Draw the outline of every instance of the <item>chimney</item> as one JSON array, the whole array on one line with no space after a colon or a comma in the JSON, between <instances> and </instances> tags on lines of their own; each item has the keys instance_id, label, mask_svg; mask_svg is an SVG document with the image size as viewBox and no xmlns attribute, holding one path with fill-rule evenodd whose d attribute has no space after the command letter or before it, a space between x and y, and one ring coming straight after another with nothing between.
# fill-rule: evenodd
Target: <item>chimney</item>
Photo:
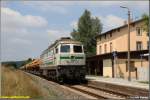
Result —
<instances>
[{"instance_id":1,"label":"chimney","mask_svg":"<svg viewBox=\"0 0 150 100\"><path fill-rule=\"evenodd\" d=\"M128 24L127 23L126 19L124 22L124 25Z\"/></svg>"},{"instance_id":2,"label":"chimney","mask_svg":"<svg viewBox=\"0 0 150 100\"><path fill-rule=\"evenodd\" d=\"M124 25L128 24L128 21L125 20L124 23ZM130 18L130 23L134 22L133 21L133 17L131 20Z\"/></svg>"}]
</instances>

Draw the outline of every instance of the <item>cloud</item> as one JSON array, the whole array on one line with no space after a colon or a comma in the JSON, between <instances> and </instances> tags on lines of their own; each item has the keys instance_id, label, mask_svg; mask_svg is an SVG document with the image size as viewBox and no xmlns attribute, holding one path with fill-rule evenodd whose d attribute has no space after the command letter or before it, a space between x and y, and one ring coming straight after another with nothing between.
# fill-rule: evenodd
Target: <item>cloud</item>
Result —
<instances>
[{"instance_id":1,"label":"cloud","mask_svg":"<svg viewBox=\"0 0 150 100\"><path fill-rule=\"evenodd\" d=\"M47 5L49 6L47 6L42 7L41 5L41 10L45 12L50 11L57 13L63 14L67 14L67 11L64 7L60 6L53 6Z\"/></svg>"},{"instance_id":2,"label":"cloud","mask_svg":"<svg viewBox=\"0 0 150 100\"><path fill-rule=\"evenodd\" d=\"M26 15L24 15L19 12L9 8L2 7L1 10L1 39L2 55L2 59L3 61L12 60L19 60L26 59L29 57L35 57L40 55L41 48L43 48L47 45L49 41L47 41L48 39L48 35L46 34L44 34L48 23L46 19L40 16ZM40 44L40 48L39 46Z\"/></svg>"},{"instance_id":3,"label":"cloud","mask_svg":"<svg viewBox=\"0 0 150 100\"><path fill-rule=\"evenodd\" d=\"M148 12L149 10L149 1L130 1L126 0L128 1L120 0L122 1L18 1L20 2L26 6L27 6L31 7L31 9L36 9L34 10L42 11L46 13L47 11L55 13L64 14L65 14L69 13L68 8L68 7L73 6L81 6L94 7L92 6L99 7L114 6L127 6L133 9L135 8L136 9L143 10L141 11ZM3 3L6 4L6 2ZM7 4L9 4L8 2Z\"/></svg>"},{"instance_id":4,"label":"cloud","mask_svg":"<svg viewBox=\"0 0 150 100\"><path fill-rule=\"evenodd\" d=\"M24 1L25 4L33 4L34 3L38 4L42 5L40 4L45 5L50 5L48 4L53 5L60 5L58 6L62 5L60 6L69 5L114 5L117 4L115 5L122 4L130 5L137 4L135 5L139 4L138 5L144 4L145 5L146 4L147 6L148 2L149 1L141 1L143 0L139 1L130 1L126 0L128 1L122 0L118 1L43 1L45 2L41 1Z\"/></svg>"},{"instance_id":5,"label":"cloud","mask_svg":"<svg viewBox=\"0 0 150 100\"><path fill-rule=\"evenodd\" d=\"M62 14L66 14L65 15L69 13L69 11L68 7L78 6L81 7L79 6L94 7L103 7L116 6L120 7L118 6L127 6L131 8L131 9L135 9L133 8L140 10L145 11L143 12L148 12L149 6L149 2L147 1L127 1L121 0L123 1L24 1L24 5L27 5L34 8L35 9L39 10L37 11L50 12Z\"/></svg>"},{"instance_id":6,"label":"cloud","mask_svg":"<svg viewBox=\"0 0 150 100\"><path fill-rule=\"evenodd\" d=\"M44 50L56 40L60 38L61 37L65 37L70 36L70 32L68 29L67 31L63 29L52 29L47 27L47 25L48 23L46 19L40 16L26 15L24 15L18 11L8 8L1 8L2 12L1 13L1 26L2 32L1 36L2 46L2 61L15 60L22 60L26 59L30 57L39 57L42 51Z\"/></svg>"},{"instance_id":7,"label":"cloud","mask_svg":"<svg viewBox=\"0 0 150 100\"><path fill-rule=\"evenodd\" d=\"M31 45L31 41L29 40L27 40L19 38L13 38L12 40L11 38L11 43L17 45L15 44L20 44L25 46L25 45L29 46L27 45Z\"/></svg>"},{"instance_id":8,"label":"cloud","mask_svg":"<svg viewBox=\"0 0 150 100\"><path fill-rule=\"evenodd\" d=\"M9 27L11 28L20 27L35 28L44 27L48 24L47 23L46 19L43 18L39 16L26 15L22 15L17 11L13 10L9 8L1 8L1 14L2 22L2 26L5 27L9 28Z\"/></svg>"},{"instance_id":9,"label":"cloud","mask_svg":"<svg viewBox=\"0 0 150 100\"><path fill-rule=\"evenodd\" d=\"M122 18L114 15L108 15L106 16L99 16L99 18L102 22L103 24L103 32L107 31L114 28L118 27L124 24L125 19Z\"/></svg>"},{"instance_id":10,"label":"cloud","mask_svg":"<svg viewBox=\"0 0 150 100\"><path fill-rule=\"evenodd\" d=\"M101 12L97 11L102 7L106 7L106 8L110 7L110 9L114 7L119 7L120 5L125 6L127 6L131 8L131 10L139 12L146 12L150 11L148 9L149 5L148 1L95 1L44 1L27 1L21 2L21 1L17 1L17 3L8 2L4 2L2 5L1 10L1 29L2 35L1 33L2 49L2 59L5 60L9 60L13 59L16 60L20 60L24 58L31 57L39 56L43 50L47 48L48 46L49 45L57 39L63 36L70 36L70 31L67 29L71 28L65 25L70 25L75 28L77 27L77 22L72 19L70 20L73 22L68 22L66 21L71 19L70 18L74 18L74 13L76 17L76 15L81 9L85 8L94 10L97 9L96 11L97 15ZM104 30L102 31L106 31L119 26L123 24L124 19L120 17L116 16L112 14L107 14L109 15L99 15L99 17L104 25ZM47 19L41 16L35 16L31 14L25 14L7 7L12 7L12 6L16 8L17 9L22 8L27 10L20 10L23 12L30 11L30 13L39 14L45 15L51 23L51 27L47 28L48 24ZM57 16L54 14L63 14L66 16L59 16L62 17L67 18L69 19L65 20L65 24L58 20L56 20L51 17L48 16L53 13L53 16ZM64 26L61 28L68 28L66 29L68 30L58 28L62 25ZM58 23L53 23L52 20L56 21ZM19 3L20 5L15 7L15 5ZM69 17L66 14L73 17ZM66 24L69 23L71 24Z\"/></svg>"},{"instance_id":11,"label":"cloud","mask_svg":"<svg viewBox=\"0 0 150 100\"><path fill-rule=\"evenodd\" d=\"M50 12L63 14L67 14L68 12L68 10L63 6L64 2L59 1L61 2L53 1L43 1L45 2L41 1L24 1L24 5L28 5L29 6L37 9L44 12Z\"/></svg>"},{"instance_id":12,"label":"cloud","mask_svg":"<svg viewBox=\"0 0 150 100\"><path fill-rule=\"evenodd\" d=\"M109 14L111 15L103 16L96 15L98 16L92 16L93 18L98 17L101 21L103 25L103 32L107 31L114 28L118 27L124 24L125 19L122 18L114 15ZM72 21L70 24L71 27L77 29L78 25L77 26L78 22L76 21Z\"/></svg>"},{"instance_id":13,"label":"cloud","mask_svg":"<svg viewBox=\"0 0 150 100\"><path fill-rule=\"evenodd\" d=\"M68 30L56 29L58 30L54 29L48 29L47 31L48 35L51 39L51 42L53 42L61 37L70 37L70 31Z\"/></svg>"}]
</instances>

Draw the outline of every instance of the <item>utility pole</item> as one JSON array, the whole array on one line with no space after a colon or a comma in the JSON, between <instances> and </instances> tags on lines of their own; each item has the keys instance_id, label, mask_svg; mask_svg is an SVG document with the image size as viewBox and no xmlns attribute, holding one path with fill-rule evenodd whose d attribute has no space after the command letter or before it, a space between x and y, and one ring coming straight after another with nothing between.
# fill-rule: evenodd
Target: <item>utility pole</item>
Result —
<instances>
[{"instance_id":1,"label":"utility pole","mask_svg":"<svg viewBox=\"0 0 150 100\"><path fill-rule=\"evenodd\" d=\"M114 78L117 78L117 51L113 51L113 62L114 74Z\"/></svg>"},{"instance_id":2,"label":"utility pole","mask_svg":"<svg viewBox=\"0 0 150 100\"><path fill-rule=\"evenodd\" d=\"M129 73L128 80L131 81L131 76L130 63L130 9L127 7L121 6L119 7L124 8L128 10L128 71Z\"/></svg>"}]
</instances>

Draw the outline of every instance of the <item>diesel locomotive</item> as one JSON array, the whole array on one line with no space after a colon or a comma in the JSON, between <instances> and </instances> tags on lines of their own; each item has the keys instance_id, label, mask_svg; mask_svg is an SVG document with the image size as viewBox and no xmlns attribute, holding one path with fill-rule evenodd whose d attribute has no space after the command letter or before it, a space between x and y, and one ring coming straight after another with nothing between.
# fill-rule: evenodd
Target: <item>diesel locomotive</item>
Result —
<instances>
[{"instance_id":1,"label":"diesel locomotive","mask_svg":"<svg viewBox=\"0 0 150 100\"><path fill-rule=\"evenodd\" d=\"M86 69L85 68L85 57L84 48L81 42L77 41L74 40L68 37L64 37L57 40L45 50L44 50L40 56L41 62L40 67L39 65L40 73L43 75L54 80L57 80L59 82L63 82L67 80L76 80L81 81L85 80Z\"/></svg>"}]
</instances>

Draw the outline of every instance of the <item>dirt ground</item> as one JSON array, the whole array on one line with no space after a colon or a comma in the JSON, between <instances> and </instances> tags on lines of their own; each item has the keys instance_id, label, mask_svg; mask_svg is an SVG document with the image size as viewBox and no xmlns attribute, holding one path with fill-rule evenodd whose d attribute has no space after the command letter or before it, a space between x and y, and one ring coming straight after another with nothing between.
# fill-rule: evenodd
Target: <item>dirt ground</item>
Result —
<instances>
[{"instance_id":1,"label":"dirt ground","mask_svg":"<svg viewBox=\"0 0 150 100\"><path fill-rule=\"evenodd\" d=\"M56 96L53 92L47 92L47 90L37 84L37 81L32 77L26 74L19 70L9 67L10 68L4 67L2 67L2 71L1 86L1 95L4 96L30 96L32 98L43 98L47 97L52 98L57 98L57 94Z\"/></svg>"},{"instance_id":2,"label":"dirt ground","mask_svg":"<svg viewBox=\"0 0 150 100\"><path fill-rule=\"evenodd\" d=\"M23 71L19 70L9 67L10 68L4 67L2 67L2 73L1 88L2 96L30 96L30 98L35 99L68 99L85 99L84 97L80 95L69 91L63 88L58 84L56 84L53 82L47 81L47 80L31 74L27 73Z\"/></svg>"}]
</instances>

